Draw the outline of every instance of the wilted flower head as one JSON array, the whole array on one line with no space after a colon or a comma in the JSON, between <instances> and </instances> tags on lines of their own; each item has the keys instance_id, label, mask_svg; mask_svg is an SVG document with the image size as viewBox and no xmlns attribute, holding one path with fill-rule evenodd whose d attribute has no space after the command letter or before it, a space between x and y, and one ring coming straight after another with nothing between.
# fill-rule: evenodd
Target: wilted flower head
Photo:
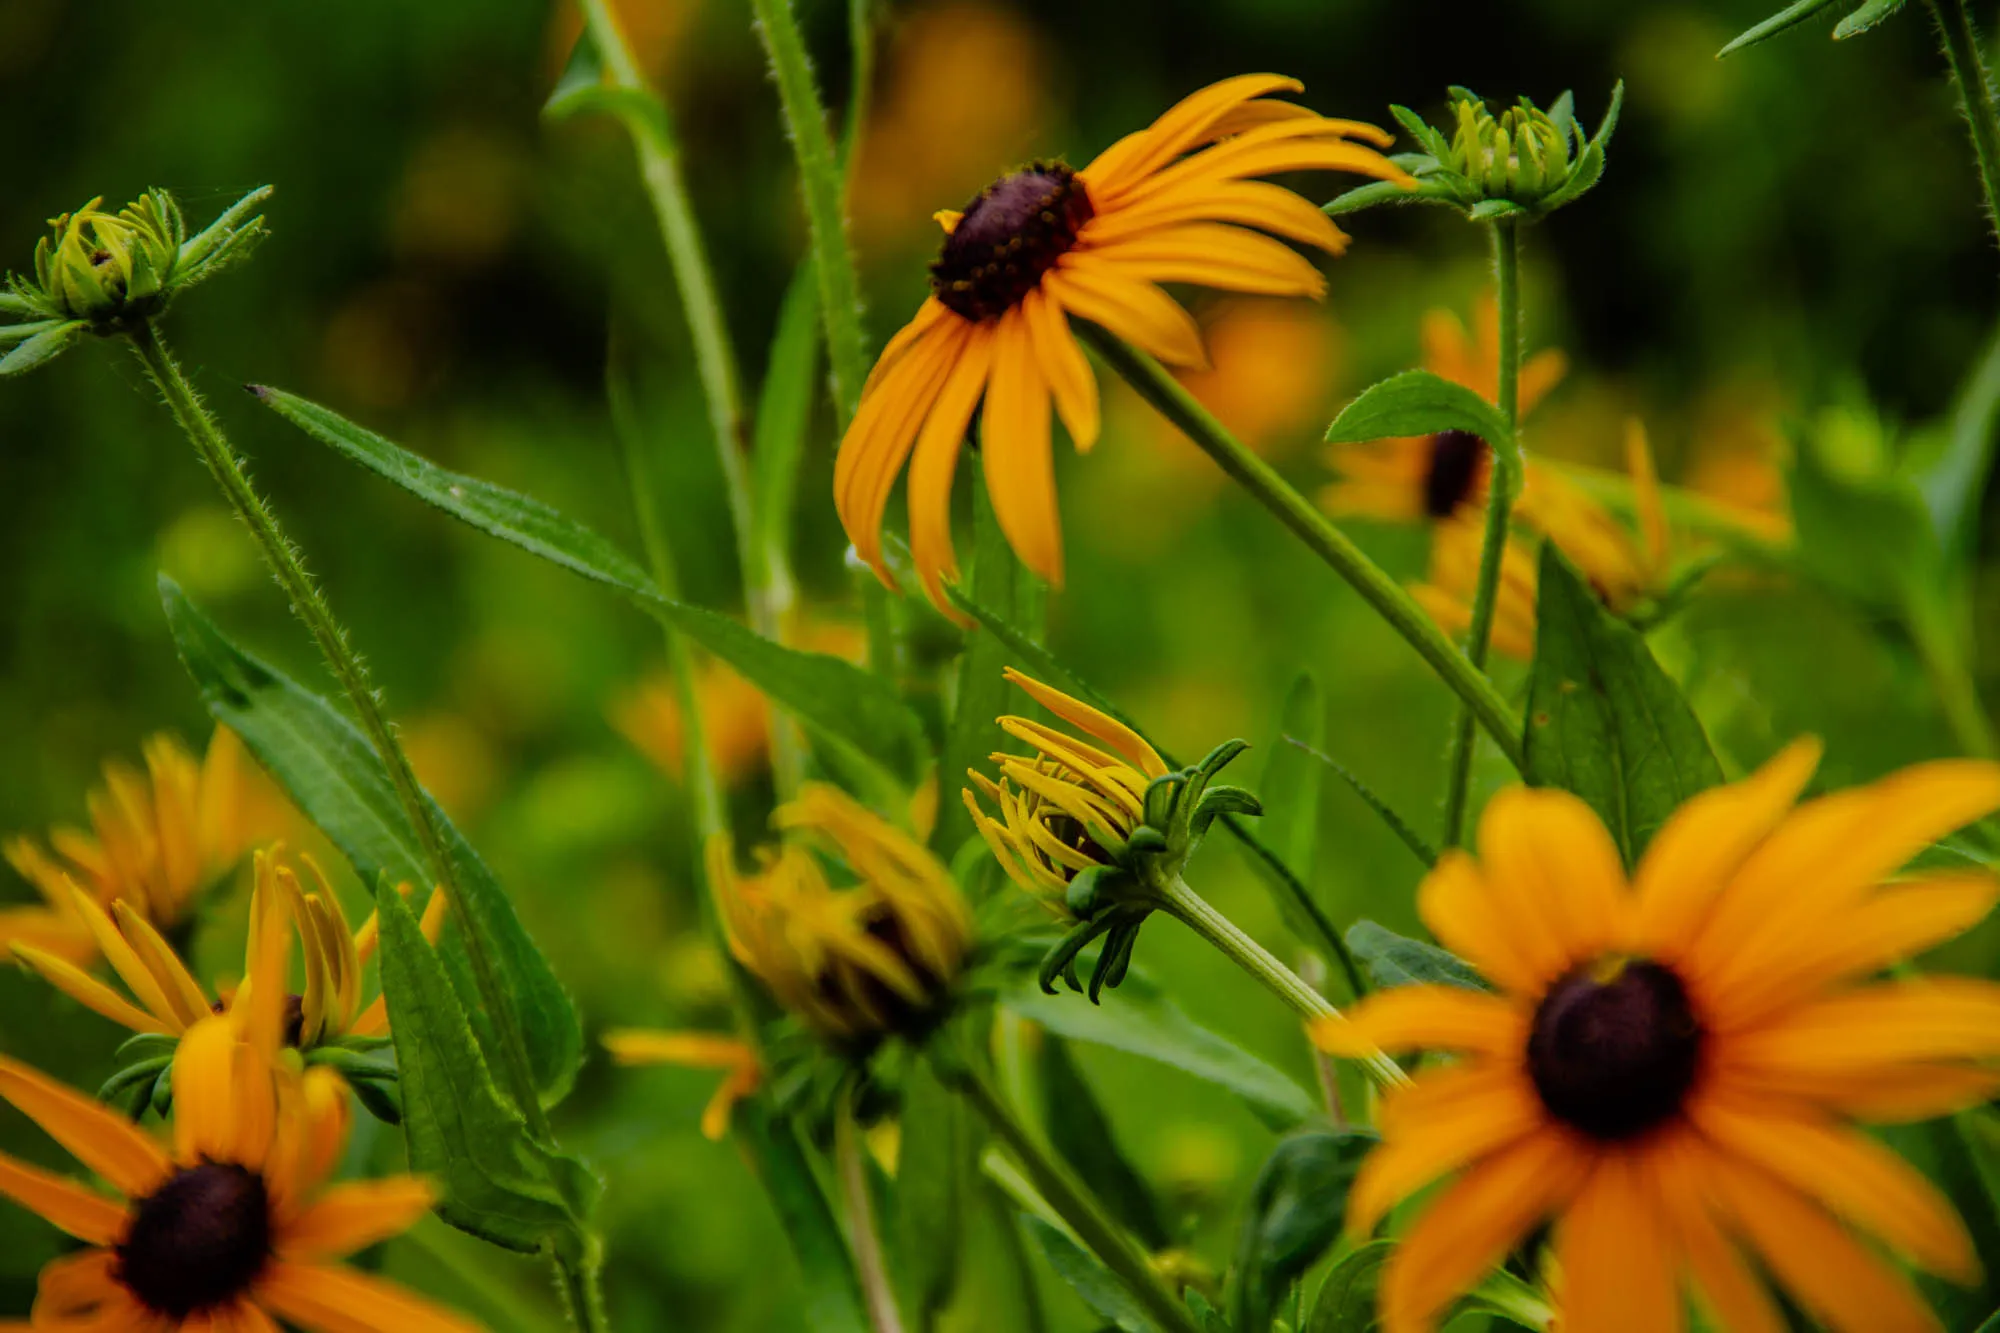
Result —
<instances>
[{"instance_id":1,"label":"wilted flower head","mask_svg":"<svg viewBox=\"0 0 2000 1333\"><path fill-rule=\"evenodd\" d=\"M783 837L779 846L760 848L756 873L741 875L727 835L716 835L708 845L709 881L734 955L785 1008L828 1039L865 1048L892 1034L920 1038L944 1017L946 1002L972 942L970 913L947 869L916 840L830 785L813 783L772 816Z\"/></svg>"},{"instance_id":2,"label":"wilted flower head","mask_svg":"<svg viewBox=\"0 0 2000 1333\"><path fill-rule=\"evenodd\" d=\"M1100 935L1107 937L1089 988L1092 998L1122 980L1139 927L1158 904L1161 888L1175 880L1217 816L1261 813L1257 799L1242 788L1210 785L1215 774L1248 746L1241 740L1225 742L1194 767L1175 771L1139 733L1102 711L1009 668L1005 678L1089 740L1030 718L1010 715L998 719L1005 733L1034 747L1036 755L993 754L997 780L972 769L963 797L979 831L1010 878L1075 928L1043 960L1040 983L1049 991L1058 975L1080 990L1073 968L1077 953ZM997 818L982 806L981 796L999 812Z\"/></svg>"},{"instance_id":3,"label":"wilted flower head","mask_svg":"<svg viewBox=\"0 0 2000 1333\"><path fill-rule=\"evenodd\" d=\"M20 374L54 357L85 334L109 335L128 331L163 312L174 297L247 254L265 235L261 217L252 214L272 193L265 186L246 195L202 232L190 239L179 205L167 191L154 188L114 214L100 208L101 198L50 220L51 231L36 247L33 280L14 275L0 294L0 315L15 316L18 322L0 326L0 348L13 348L0 362L0 375Z\"/></svg>"}]
</instances>

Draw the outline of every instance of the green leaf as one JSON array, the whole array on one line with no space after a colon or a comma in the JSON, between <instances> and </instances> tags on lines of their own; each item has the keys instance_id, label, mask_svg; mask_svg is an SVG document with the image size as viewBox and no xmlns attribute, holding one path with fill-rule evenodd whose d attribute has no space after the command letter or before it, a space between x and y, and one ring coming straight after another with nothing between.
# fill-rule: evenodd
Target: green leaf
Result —
<instances>
[{"instance_id":1,"label":"green leaf","mask_svg":"<svg viewBox=\"0 0 2000 1333\"><path fill-rule=\"evenodd\" d=\"M1402 936L1366 918L1350 928L1345 937L1354 955L1366 965L1377 987L1384 988L1416 984L1438 984L1483 991L1491 989L1475 968L1455 955L1432 944Z\"/></svg>"},{"instance_id":2,"label":"green leaf","mask_svg":"<svg viewBox=\"0 0 2000 1333\"><path fill-rule=\"evenodd\" d=\"M1335 759L1295 737L1288 735L1282 738L1287 746L1298 750L1335 772L1384 822L1426 867L1433 866L1438 858L1438 852L1397 812L1354 773Z\"/></svg>"},{"instance_id":3,"label":"green leaf","mask_svg":"<svg viewBox=\"0 0 2000 1333\"><path fill-rule=\"evenodd\" d=\"M976 1155L973 1125L964 1102L940 1083L928 1061L913 1062L901 1091L900 1136L894 1197L901 1258L900 1273L919 1326L928 1328L950 1302L958 1281Z\"/></svg>"},{"instance_id":4,"label":"green leaf","mask_svg":"<svg viewBox=\"0 0 2000 1333\"><path fill-rule=\"evenodd\" d=\"M1323 212L1332 217L1338 217L1358 212L1380 205L1395 205L1426 202L1449 202L1445 193L1435 187L1422 184L1416 189L1409 189L1393 181L1374 181L1345 191L1323 206Z\"/></svg>"},{"instance_id":5,"label":"green leaf","mask_svg":"<svg viewBox=\"0 0 2000 1333\"><path fill-rule=\"evenodd\" d=\"M1805 22L1834 4L1837 0L1797 0L1793 4L1748 29L1726 44L1718 53L1719 58L1764 41Z\"/></svg>"},{"instance_id":6,"label":"green leaf","mask_svg":"<svg viewBox=\"0 0 2000 1333\"><path fill-rule=\"evenodd\" d=\"M1234 1333L1266 1333L1279 1302L1289 1285L1318 1259L1337 1237L1345 1221L1348 1191L1365 1155L1378 1142L1374 1134L1350 1130L1305 1130L1280 1142L1259 1173L1238 1237L1231 1294L1231 1327Z\"/></svg>"},{"instance_id":7,"label":"green leaf","mask_svg":"<svg viewBox=\"0 0 2000 1333\"><path fill-rule=\"evenodd\" d=\"M1325 439L1334 443L1362 442L1392 437L1421 436L1449 430L1463 431L1485 440L1502 466L1518 469L1521 462L1511 426L1497 408L1478 393L1427 370L1414 370L1394 376L1368 388L1343 410L1327 430Z\"/></svg>"},{"instance_id":8,"label":"green leaf","mask_svg":"<svg viewBox=\"0 0 2000 1333\"><path fill-rule=\"evenodd\" d=\"M1879 1132L1888 1145L1942 1191L1967 1228L1975 1253L1983 1257L2000 1254L2000 1202L1989 1189L2000 1182L2000 1140L1992 1137L1996 1122L1990 1109L1981 1107L1945 1119L1885 1127ZM1948 1329L1972 1327L2000 1302L2000 1278L1989 1263L1980 1283L1969 1288L1921 1274L1917 1275L1919 1286Z\"/></svg>"},{"instance_id":9,"label":"green leaf","mask_svg":"<svg viewBox=\"0 0 2000 1333\"><path fill-rule=\"evenodd\" d=\"M421 844L375 751L356 727L324 700L237 647L193 607L173 581L162 575L158 583L167 619L181 657L215 719L234 730L309 819L335 843L365 883L429 885L434 881ZM537 1087L548 1104L564 1097L582 1060L582 1029L572 1001L526 931L500 884L435 804L431 811L451 857L469 914L499 972L503 992L513 1000ZM487 1051L496 1040L471 977L456 913L452 914L441 955Z\"/></svg>"},{"instance_id":10,"label":"green leaf","mask_svg":"<svg viewBox=\"0 0 2000 1333\"><path fill-rule=\"evenodd\" d=\"M595 1192L586 1167L533 1138L518 1111L504 1100L493 1085L483 1055L444 966L424 936L413 912L389 880L383 879L376 895L381 934L381 975L398 1062L402 1119L411 1169L432 1179L440 1189L439 1213L448 1223L494 1244L521 1252L584 1253L591 1245L585 1223Z\"/></svg>"},{"instance_id":11,"label":"green leaf","mask_svg":"<svg viewBox=\"0 0 2000 1333\"><path fill-rule=\"evenodd\" d=\"M1167 1249L1174 1243L1151 1188L1125 1156L1098 1100L1061 1037L1045 1037L1042 1046L1042 1091L1047 1109L1045 1119L1051 1144L1104 1204L1110 1213L1153 1252Z\"/></svg>"},{"instance_id":12,"label":"green leaf","mask_svg":"<svg viewBox=\"0 0 2000 1333\"><path fill-rule=\"evenodd\" d=\"M1067 1233L1040 1217L1023 1213L1022 1223L1041 1248L1051 1267L1093 1311L1126 1333L1158 1333L1158 1326L1112 1273L1074 1241Z\"/></svg>"},{"instance_id":13,"label":"green leaf","mask_svg":"<svg viewBox=\"0 0 2000 1333\"><path fill-rule=\"evenodd\" d=\"M253 395L322 443L475 528L624 594L642 609L722 659L779 704L789 709L823 741L869 761L909 785L918 778L930 757L920 721L889 682L837 657L780 647L726 616L667 598L637 564L606 539L535 500L476 479L452 473L329 410L278 390L254 385Z\"/></svg>"},{"instance_id":14,"label":"green leaf","mask_svg":"<svg viewBox=\"0 0 2000 1333\"><path fill-rule=\"evenodd\" d=\"M1382 1268L1395 1248L1394 1242L1376 1239L1361 1245L1342 1258L1327 1275L1316 1296L1303 1333L1376 1333L1380 1326L1377 1297Z\"/></svg>"},{"instance_id":15,"label":"green leaf","mask_svg":"<svg viewBox=\"0 0 2000 1333\"><path fill-rule=\"evenodd\" d=\"M1870 30L1898 12L1907 0L1866 0L1868 1L1845 17L1835 28L1833 34L1834 40L1845 40Z\"/></svg>"},{"instance_id":16,"label":"green leaf","mask_svg":"<svg viewBox=\"0 0 2000 1333\"><path fill-rule=\"evenodd\" d=\"M1819 582L1875 611L1899 614L1914 590L1937 585L1940 550L1918 482L1889 470L1886 459L1893 446L1882 423L1866 409L1835 408L1822 413L1805 436L1797 441L1787 484L1796 529L1798 562Z\"/></svg>"},{"instance_id":17,"label":"green leaf","mask_svg":"<svg viewBox=\"0 0 2000 1333\"><path fill-rule=\"evenodd\" d=\"M1607 612L1552 541L1543 543L1539 569L1536 654L1532 670L1525 749L1526 775L1532 784L1561 787L1583 798L1601 816L1628 867L1636 864L1648 841L1680 804L1724 779L1703 727L1676 684L1663 672L1640 634Z\"/></svg>"},{"instance_id":18,"label":"green leaf","mask_svg":"<svg viewBox=\"0 0 2000 1333\"><path fill-rule=\"evenodd\" d=\"M1913 477L1929 510L1940 547L1960 566L1972 557L1978 529L1977 513L2000 437L2000 333L1990 337L1984 354L1960 387L1941 448Z\"/></svg>"},{"instance_id":19,"label":"green leaf","mask_svg":"<svg viewBox=\"0 0 2000 1333\"><path fill-rule=\"evenodd\" d=\"M89 327L84 321L66 321L45 326L0 358L0 377L19 375L34 369L61 354L85 335Z\"/></svg>"},{"instance_id":20,"label":"green leaf","mask_svg":"<svg viewBox=\"0 0 2000 1333\"><path fill-rule=\"evenodd\" d=\"M1032 975L1018 978L1002 993L1002 1004L1062 1037L1106 1046L1180 1069L1187 1074L1236 1092L1263 1122L1277 1130L1290 1129L1314 1114L1314 1099L1294 1081L1269 1064L1192 1020L1153 980L1134 970L1125 977L1114 1003L1099 1006L1043 994Z\"/></svg>"},{"instance_id":21,"label":"green leaf","mask_svg":"<svg viewBox=\"0 0 2000 1333\"><path fill-rule=\"evenodd\" d=\"M756 547L768 558L785 554L793 537L798 474L818 389L817 367L820 338L817 279L809 259L796 270L781 307L756 408L753 448Z\"/></svg>"},{"instance_id":22,"label":"green leaf","mask_svg":"<svg viewBox=\"0 0 2000 1333\"><path fill-rule=\"evenodd\" d=\"M747 1099L737 1104L733 1122L736 1141L741 1144L773 1205L800 1267L804 1290L804 1320L798 1327L826 1333L870 1333L870 1324L842 1231L787 1119L768 1109L761 1099Z\"/></svg>"},{"instance_id":23,"label":"green leaf","mask_svg":"<svg viewBox=\"0 0 2000 1333\"><path fill-rule=\"evenodd\" d=\"M995 719L1008 711L1010 689L1003 677L1003 668L1017 658L1008 642L990 628L969 634L958 666L955 698L939 766L940 795L939 814L931 846L942 855L950 855L974 833L969 814L957 796L968 769L1010 744ZM968 586L972 597L984 605L1006 608L1010 616L1019 615L1022 600L1031 595L1031 579L1019 563L998 524L984 485L973 486L975 550ZM1024 660L1024 664L1039 672L1038 664Z\"/></svg>"}]
</instances>

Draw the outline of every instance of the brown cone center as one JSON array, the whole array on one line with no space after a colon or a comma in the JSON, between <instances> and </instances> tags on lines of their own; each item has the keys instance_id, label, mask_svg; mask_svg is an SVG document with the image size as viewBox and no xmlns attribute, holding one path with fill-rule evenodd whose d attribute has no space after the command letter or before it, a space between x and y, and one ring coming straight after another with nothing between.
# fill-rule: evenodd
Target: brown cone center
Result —
<instances>
[{"instance_id":1,"label":"brown cone center","mask_svg":"<svg viewBox=\"0 0 2000 1333\"><path fill-rule=\"evenodd\" d=\"M993 319L1019 303L1074 244L1082 227L1095 212L1084 186L1071 169L1061 163L1038 163L995 182L969 203L931 268L934 294L946 307L969 320Z\"/></svg>"},{"instance_id":2,"label":"brown cone center","mask_svg":"<svg viewBox=\"0 0 2000 1333\"><path fill-rule=\"evenodd\" d=\"M1704 1038L1683 983L1671 969L1648 960L1603 959L1574 970L1551 987L1535 1013L1527 1048L1528 1073L1550 1114L1592 1137L1606 1142L1627 1139L1648 1131L1678 1113L1697 1076Z\"/></svg>"},{"instance_id":3,"label":"brown cone center","mask_svg":"<svg viewBox=\"0 0 2000 1333\"><path fill-rule=\"evenodd\" d=\"M248 1290L272 1254L269 1199L262 1176L240 1165L206 1162L177 1172L152 1193L134 1202L132 1219L125 1238L117 1247L118 1279L149 1309L176 1320L229 1303Z\"/></svg>"},{"instance_id":4,"label":"brown cone center","mask_svg":"<svg viewBox=\"0 0 2000 1333\"><path fill-rule=\"evenodd\" d=\"M1452 429L1436 433L1430 438L1431 458L1424 480L1424 503L1426 513L1433 519L1448 519L1470 498L1478 483L1486 458L1488 446L1482 438L1467 431Z\"/></svg>"}]
</instances>

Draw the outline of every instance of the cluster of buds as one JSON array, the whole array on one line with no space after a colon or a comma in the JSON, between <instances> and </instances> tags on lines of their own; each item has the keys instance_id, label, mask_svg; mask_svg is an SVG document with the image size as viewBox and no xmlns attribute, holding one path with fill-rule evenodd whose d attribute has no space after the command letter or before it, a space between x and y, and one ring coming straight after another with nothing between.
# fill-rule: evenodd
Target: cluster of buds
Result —
<instances>
[{"instance_id":1,"label":"cluster of buds","mask_svg":"<svg viewBox=\"0 0 2000 1333\"><path fill-rule=\"evenodd\" d=\"M270 186L247 194L200 233L190 237L179 205L166 190L153 189L114 214L100 209L101 198L51 220L51 232L37 245L33 278L11 275L0 295L0 316L15 317L0 329L0 376L15 375L45 364L87 334L107 336L131 331L164 311L176 296L244 256L266 235L258 209L270 195Z\"/></svg>"},{"instance_id":2,"label":"cluster of buds","mask_svg":"<svg viewBox=\"0 0 2000 1333\"><path fill-rule=\"evenodd\" d=\"M1093 1001L1125 976L1140 926L1161 903L1162 889L1176 882L1215 819L1226 814L1261 814L1261 805L1249 791L1212 781L1248 744L1238 739L1224 743L1193 767L1171 770L1155 749L1132 729L1097 709L1010 669L1006 678L1082 736L1018 715L999 719L1004 732L1034 748L1034 755L994 754L997 779L973 770L964 798L981 833L1009 877L1072 927L1041 962L1040 983L1051 994L1058 976L1079 992L1084 989L1075 970L1078 953L1101 936L1105 940L1087 989Z\"/></svg>"},{"instance_id":3,"label":"cluster of buds","mask_svg":"<svg viewBox=\"0 0 2000 1333\"><path fill-rule=\"evenodd\" d=\"M1565 92L1546 112L1525 97L1496 115L1486 101L1463 87L1453 87L1446 129L1435 128L1405 106L1392 106L1394 116L1425 151L1397 156L1395 161L1417 179L1414 189L1377 182L1352 190L1327 205L1326 212L1337 215L1388 202L1432 202L1459 208L1475 221L1535 220L1581 196L1598 182L1604 170L1606 145L1616 125L1622 99L1622 82L1614 90L1609 107L1595 134L1587 138L1575 116L1572 95Z\"/></svg>"}]
</instances>

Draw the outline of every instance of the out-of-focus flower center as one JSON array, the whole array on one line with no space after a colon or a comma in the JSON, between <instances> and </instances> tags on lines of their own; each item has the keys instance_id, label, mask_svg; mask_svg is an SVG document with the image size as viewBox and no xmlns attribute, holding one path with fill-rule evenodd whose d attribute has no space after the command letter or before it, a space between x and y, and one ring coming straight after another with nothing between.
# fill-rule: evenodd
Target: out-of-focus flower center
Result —
<instances>
[{"instance_id":1,"label":"out-of-focus flower center","mask_svg":"<svg viewBox=\"0 0 2000 1333\"><path fill-rule=\"evenodd\" d=\"M1453 429L1439 432L1430 438L1431 457L1424 481L1425 512L1433 519L1450 518L1474 491L1485 463L1488 447L1482 438L1469 432Z\"/></svg>"},{"instance_id":2,"label":"out-of-focus flower center","mask_svg":"<svg viewBox=\"0 0 2000 1333\"><path fill-rule=\"evenodd\" d=\"M1113 864L1114 858L1092 838L1083 823L1065 811L1052 807L1047 807L1037 815L1042 827L1061 844L1101 864ZM1058 863L1054 867L1066 882L1081 872L1075 867Z\"/></svg>"},{"instance_id":3,"label":"out-of-focus flower center","mask_svg":"<svg viewBox=\"0 0 2000 1333\"><path fill-rule=\"evenodd\" d=\"M151 1194L135 1202L128 1232L117 1248L118 1278L148 1309L176 1320L229 1303L248 1289L271 1255L270 1207L264 1180L259 1174L237 1164L206 1162L177 1172Z\"/></svg>"},{"instance_id":4,"label":"out-of-focus flower center","mask_svg":"<svg viewBox=\"0 0 2000 1333\"><path fill-rule=\"evenodd\" d=\"M1606 958L1576 968L1553 985L1535 1012L1527 1047L1528 1071L1549 1113L1593 1138L1610 1141L1624 1140L1646 1132L1676 1114L1698 1075L1704 1036L1681 979L1670 969L1653 961Z\"/></svg>"},{"instance_id":5,"label":"out-of-focus flower center","mask_svg":"<svg viewBox=\"0 0 2000 1333\"><path fill-rule=\"evenodd\" d=\"M1085 188L1068 166L1057 163L1038 163L995 182L969 204L951 232L931 270L933 290L940 301L957 314L974 321L995 318L1021 301L1074 243L1094 210Z\"/></svg>"}]
</instances>

